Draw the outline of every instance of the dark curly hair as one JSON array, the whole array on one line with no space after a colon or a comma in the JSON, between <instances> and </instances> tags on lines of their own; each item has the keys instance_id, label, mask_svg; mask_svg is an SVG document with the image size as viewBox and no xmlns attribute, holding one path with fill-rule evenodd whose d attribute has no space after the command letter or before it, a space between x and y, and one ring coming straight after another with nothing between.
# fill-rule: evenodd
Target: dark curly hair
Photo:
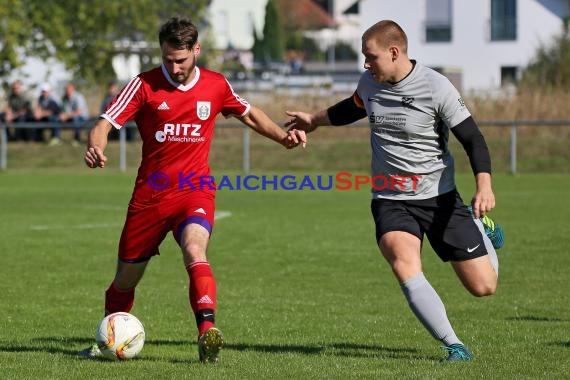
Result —
<instances>
[{"instance_id":1,"label":"dark curly hair","mask_svg":"<svg viewBox=\"0 0 570 380\"><path fill-rule=\"evenodd\" d=\"M196 26L188 19L176 17L173 17L166 22L160 29L159 34L159 42L161 47L165 43L177 49L191 49L196 43L198 39L198 31Z\"/></svg>"}]
</instances>

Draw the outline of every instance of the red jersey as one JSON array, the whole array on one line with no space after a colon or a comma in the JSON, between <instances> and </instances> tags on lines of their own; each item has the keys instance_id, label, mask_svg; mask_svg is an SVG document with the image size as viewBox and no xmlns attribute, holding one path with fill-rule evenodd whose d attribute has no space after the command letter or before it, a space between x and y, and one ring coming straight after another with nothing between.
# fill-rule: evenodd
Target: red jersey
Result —
<instances>
[{"instance_id":1,"label":"red jersey","mask_svg":"<svg viewBox=\"0 0 570 380\"><path fill-rule=\"evenodd\" d=\"M216 115L221 112L225 116L242 116L248 113L251 107L248 102L238 96L223 75L209 70L196 68L196 74L191 83L184 85L173 82L163 65L134 77L121 91L101 116L119 129L129 120L135 120L143 142L142 151L142 160L139 168L132 200L146 202L189 190L198 189L208 190L209 186L204 184L205 177L210 175L208 158Z\"/></svg>"}]
</instances>

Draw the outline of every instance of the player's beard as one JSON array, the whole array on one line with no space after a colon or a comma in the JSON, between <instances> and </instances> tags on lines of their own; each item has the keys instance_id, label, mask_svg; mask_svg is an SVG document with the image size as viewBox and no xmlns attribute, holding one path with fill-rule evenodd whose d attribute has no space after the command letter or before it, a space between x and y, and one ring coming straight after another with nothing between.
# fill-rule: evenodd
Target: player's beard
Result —
<instances>
[{"instance_id":1,"label":"player's beard","mask_svg":"<svg viewBox=\"0 0 570 380\"><path fill-rule=\"evenodd\" d=\"M172 80L178 83L182 84L186 84L187 81L190 75L190 72L187 72L181 71L175 74L173 73L169 73Z\"/></svg>"},{"instance_id":2,"label":"player's beard","mask_svg":"<svg viewBox=\"0 0 570 380\"><path fill-rule=\"evenodd\" d=\"M185 70L180 70L176 73L169 72L171 79L175 82L185 85L189 83L191 77L195 70L196 66L192 65L189 69Z\"/></svg>"}]
</instances>

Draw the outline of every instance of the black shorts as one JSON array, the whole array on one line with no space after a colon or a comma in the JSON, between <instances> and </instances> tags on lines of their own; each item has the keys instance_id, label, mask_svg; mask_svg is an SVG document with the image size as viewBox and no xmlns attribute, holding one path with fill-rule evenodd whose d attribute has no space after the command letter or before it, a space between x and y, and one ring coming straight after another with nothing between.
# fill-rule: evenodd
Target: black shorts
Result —
<instances>
[{"instance_id":1,"label":"black shorts","mask_svg":"<svg viewBox=\"0 0 570 380\"><path fill-rule=\"evenodd\" d=\"M433 198L422 200L406 200L372 199L371 208L376 227L376 238L378 243L383 234L392 231L404 231L416 235L423 243L423 236L426 235L432 247L442 261L463 261L486 255L487 253L481 232L478 228L458 192L455 190Z\"/></svg>"}]
</instances>

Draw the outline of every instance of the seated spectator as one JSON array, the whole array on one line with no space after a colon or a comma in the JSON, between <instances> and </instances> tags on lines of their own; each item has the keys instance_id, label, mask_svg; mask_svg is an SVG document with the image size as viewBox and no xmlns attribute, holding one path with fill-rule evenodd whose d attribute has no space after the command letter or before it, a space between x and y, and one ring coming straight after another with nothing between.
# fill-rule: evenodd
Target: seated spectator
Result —
<instances>
[{"instance_id":1,"label":"seated spectator","mask_svg":"<svg viewBox=\"0 0 570 380\"><path fill-rule=\"evenodd\" d=\"M114 80L108 82L107 87L107 92L105 97L101 103L100 108L100 112L101 114L105 113L107 109L115 98L120 92L120 87L118 82ZM126 137L126 141L133 141L136 134L136 129L127 127L125 127L124 130ZM108 137L109 140L118 140L120 136L120 131L114 127L109 134Z\"/></svg>"},{"instance_id":2,"label":"seated spectator","mask_svg":"<svg viewBox=\"0 0 570 380\"><path fill-rule=\"evenodd\" d=\"M51 94L51 88L49 84L43 84L41 87L41 92L38 98L36 106L34 110L34 118L36 121L57 122L61 111L60 105L57 101ZM56 127L57 128L51 128L51 137L48 144L51 146L61 145L61 129Z\"/></svg>"},{"instance_id":3,"label":"seated spectator","mask_svg":"<svg viewBox=\"0 0 570 380\"><path fill-rule=\"evenodd\" d=\"M65 87L65 92L62 100L61 107L62 111L59 115L59 121L74 123L75 130L74 131L74 139L71 144L75 146L80 146L81 128L89 116L87 104L84 95L77 91L73 83L68 83Z\"/></svg>"},{"instance_id":4,"label":"seated spectator","mask_svg":"<svg viewBox=\"0 0 570 380\"><path fill-rule=\"evenodd\" d=\"M100 112L101 114L105 112L115 97L119 92L119 86L117 82L113 80L113 81L108 82L107 87L107 93L100 106Z\"/></svg>"},{"instance_id":5,"label":"seated spectator","mask_svg":"<svg viewBox=\"0 0 570 380\"><path fill-rule=\"evenodd\" d=\"M110 81L107 85L107 91L105 96L101 103L100 108L100 112L101 114L105 113L108 107L114 99L119 92L119 84L115 81ZM114 127L109 134L108 139L111 140L119 140L119 131ZM126 127L127 135L131 131Z\"/></svg>"},{"instance_id":6,"label":"seated spectator","mask_svg":"<svg viewBox=\"0 0 570 380\"><path fill-rule=\"evenodd\" d=\"M24 122L31 120L31 103L23 91L23 86L21 80L15 80L11 86L11 90L8 96L6 107L4 113L4 118L7 123ZM23 140L25 141L34 140L35 134L35 130L21 129L17 129L12 133L8 135L11 140Z\"/></svg>"}]
</instances>

